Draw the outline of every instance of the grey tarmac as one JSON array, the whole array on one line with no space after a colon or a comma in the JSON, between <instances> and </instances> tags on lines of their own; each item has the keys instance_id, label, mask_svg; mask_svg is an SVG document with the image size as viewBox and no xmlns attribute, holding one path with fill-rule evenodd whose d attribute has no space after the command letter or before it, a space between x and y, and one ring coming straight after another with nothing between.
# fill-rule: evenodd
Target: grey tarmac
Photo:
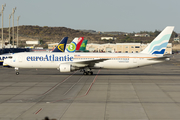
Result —
<instances>
[{"instance_id":1,"label":"grey tarmac","mask_svg":"<svg viewBox=\"0 0 180 120\"><path fill-rule=\"evenodd\" d=\"M13 68L0 68L0 120L41 120L47 116L51 119L64 120L180 120L180 55L173 55L171 61L166 62L159 64L133 69L119 70L93 70L94 75L82 75L82 72L62 73L54 69L20 69L20 74L16 75Z\"/></svg>"}]
</instances>

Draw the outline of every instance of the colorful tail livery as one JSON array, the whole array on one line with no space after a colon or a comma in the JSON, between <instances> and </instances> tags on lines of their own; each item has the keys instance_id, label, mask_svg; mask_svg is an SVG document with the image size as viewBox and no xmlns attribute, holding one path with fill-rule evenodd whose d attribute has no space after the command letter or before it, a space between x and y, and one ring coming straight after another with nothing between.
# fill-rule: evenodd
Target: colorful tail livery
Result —
<instances>
[{"instance_id":1,"label":"colorful tail livery","mask_svg":"<svg viewBox=\"0 0 180 120\"><path fill-rule=\"evenodd\" d=\"M74 39L66 49L68 52L75 52L76 50L80 50L79 49L84 38L85 37L81 37L79 38L74 38Z\"/></svg>"},{"instance_id":2,"label":"colorful tail livery","mask_svg":"<svg viewBox=\"0 0 180 120\"><path fill-rule=\"evenodd\" d=\"M86 49L86 47L88 40L84 40L81 45L79 51L85 51Z\"/></svg>"},{"instance_id":3,"label":"colorful tail livery","mask_svg":"<svg viewBox=\"0 0 180 120\"><path fill-rule=\"evenodd\" d=\"M170 38L172 33L174 29L174 26L167 26L152 42L140 53L152 54L156 54L163 55L165 51Z\"/></svg>"},{"instance_id":4,"label":"colorful tail livery","mask_svg":"<svg viewBox=\"0 0 180 120\"><path fill-rule=\"evenodd\" d=\"M76 50L79 50L83 41L84 37L80 37L78 40L76 48Z\"/></svg>"},{"instance_id":5,"label":"colorful tail livery","mask_svg":"<svg viewBox=\"0 0 180 120\"><path fill-rule=\"evenodd\" d=\"M66 42L67 44L68 37L64 37L60 42L58 45L52 52L64 52L66 47Z\"/></svg>"}]
</instances>

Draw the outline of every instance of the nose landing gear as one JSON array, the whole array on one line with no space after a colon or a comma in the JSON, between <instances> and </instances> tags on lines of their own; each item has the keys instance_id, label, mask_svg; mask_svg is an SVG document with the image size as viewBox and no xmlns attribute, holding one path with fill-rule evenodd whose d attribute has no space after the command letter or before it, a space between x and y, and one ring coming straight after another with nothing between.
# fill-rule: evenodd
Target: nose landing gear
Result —
<instances>
[{"instance_id":1,"label":"nose landing gear","mask_svg":"<svg viewBox=\"0 0 180 120\"><path fill-rule=\"evenodd\" d=\"M19 68L14 67L16 68L15 69L16 75L19 75Z\"/></svg>"}]
</instances>

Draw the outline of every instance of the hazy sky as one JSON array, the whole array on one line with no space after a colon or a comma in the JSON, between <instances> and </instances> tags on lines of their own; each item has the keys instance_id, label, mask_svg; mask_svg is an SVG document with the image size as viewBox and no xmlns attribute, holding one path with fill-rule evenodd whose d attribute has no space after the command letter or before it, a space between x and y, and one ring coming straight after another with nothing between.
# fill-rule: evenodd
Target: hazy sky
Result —
<instances>
[{"instance_id":1,"label":"hazy sky","mask_svg":"<svg viewBox=\"0 0 180 120\"><path fill-rule=\"evenodd\" d=\"M163 30L167 26L172 25L170 26L175 26L175 31L180 34L180 0L0 0L0 11L2 4L7 3L4 12L4 27L9 27L9 16L12 12L12 8L17 7L14 15L15 19L15 27L17 24L17 16L20 16L19 25L28 25L49 26L66 27L74 29L89 29L99 31L116 31L131 32L148 31ZM0 22L1 22L1 17Z\"/></svg>"}]
</instances>

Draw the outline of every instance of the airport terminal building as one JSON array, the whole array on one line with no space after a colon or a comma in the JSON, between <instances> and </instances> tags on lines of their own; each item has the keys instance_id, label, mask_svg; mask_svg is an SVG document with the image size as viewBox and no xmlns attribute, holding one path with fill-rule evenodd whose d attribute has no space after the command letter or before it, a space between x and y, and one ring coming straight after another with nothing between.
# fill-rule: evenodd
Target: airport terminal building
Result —
<instances>
[{"instance_id":1,"label":"airport terminal building","mask_svg":"<svg viewBox=\"0 0 180 120\"><path fill-rule=\"evenodd\" d=\"M124 53L138 53L144 50L148 45L149 44L133 43L118 43L114 44L110 43L106 44L98 44L90 43L89 45L88 43L86 49L90 51L91 52L109 52ZM172 54L172 43L168 43L165 53L166 54ZM48 49L54 49L58 44L59 43L55 43L51 44L48 44ZM69 44L68 43L66 47L68 47Z\"/></svg>"}]
</instances>

